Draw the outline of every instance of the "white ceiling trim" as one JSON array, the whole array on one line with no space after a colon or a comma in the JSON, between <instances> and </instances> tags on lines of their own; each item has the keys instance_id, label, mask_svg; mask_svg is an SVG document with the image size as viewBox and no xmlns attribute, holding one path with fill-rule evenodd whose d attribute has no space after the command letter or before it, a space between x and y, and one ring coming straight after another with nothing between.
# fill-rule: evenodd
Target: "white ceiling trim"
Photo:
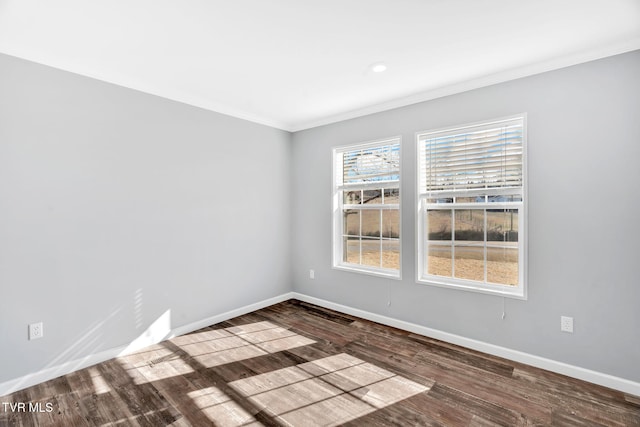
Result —
<instances>
[{"instance_id":1,"label":"white ceiling trim","mask_svg":"<svg viewBox=\"0 0 640 427\"><path fill-rule=\"evenodd\" d=\"M277 0L266 2L259 0L184 0L180 2L169 0L0 0L0 52L74 73L256 123L288 131L297 131L417 103L633 50L640 49L640 2L636 0L538 0L530 3L510 0L373 0ZM370 65L383 60L389 68L383 73L371 73Z\"/></svg>"},{"instance_id":2,"label":"white ceiling trim","mask_svg":"<svg viewBox=\"0 0 640 427\"><path fill-rule=\"evenodd\" d=\"M243 111L231 108L220 103L181 92L169 87L157 87L144 80L138 80L127 75L104 74L97 70L90 69L86 67L77 67L71 72L66 65L60 63L53 57L34 57L34 55L6 49L0 53L44 65L62 71L97 80L158 97L178 102L210 111L274 128L291 132L293 127L288 123L280 122Z\"/></svg>"},{"instance_id":3,"label":"white ceiling trim","mask_svg":"<svg viewBox=\"0 0 640 427\"><path fill-rule=\"evenodd\" d=\"M304 122L298 125L289 125L285 130L295 132L356 118L452 95L517 79L560 69L640 49L640 38L627 41L598 49L561 57L550 60L500 72L428 91L359 109L315 120Z\"/></svg>"},{"instance_id":4,"label":"white ceiling trim","mask_svg":"<svg viewBox=\"0 0 640 427\"><path fill-rule=\"evenodd\" d=\"M239 110L202 98L164 87L155 87L148 82L139 80L123 75L106 75L98 71L85 68L81 70L69 71L62 64L58 64L55 58L35 58L31 55L11 51L2 53L12 56L45 65L60 70L148 94L262 125L290 132L296 132L407 106L468 91L571 66L640 49L640 37L600 49L583 52L500 72L474 79L396 99L386 102L297 124L277 121Z\"/></svg>"}]
</instances>

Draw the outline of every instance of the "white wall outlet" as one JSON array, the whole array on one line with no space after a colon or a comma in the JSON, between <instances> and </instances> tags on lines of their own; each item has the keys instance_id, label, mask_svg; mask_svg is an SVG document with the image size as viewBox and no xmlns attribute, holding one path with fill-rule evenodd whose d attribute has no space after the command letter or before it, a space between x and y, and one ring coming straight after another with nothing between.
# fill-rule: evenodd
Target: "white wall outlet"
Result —
<instances>
[{"instance_id":1,"label":"white wall outlet","mask_svg":"<svg viewBox=\"0 0 640 427\"><path fill-rule=\"evenodd\" d=\"M563 316L561 316L561 331L566 332L573 333L573 317Z\"/></svg>"},{"instance_id":2,"label":"white wall outlet","mask_svg":"<svg viewBox=\"0 0 640 427\"><path fill-rule=\"evenodd\" d=\"M315 271L312 269L309 270L309 275L310 279L315 279Z\"/></svg>"},{"instance_id":3,"label":"white wall outlet","mask_svg":"<svg viewBox=\"0 0 640 427\"><path fill-rule=\"evenodd\" d=\"M41 322L37 322L39 323L30 324L28 328L29 334L28 333L29 340L31 340L38 339L43 337L43 323Z\"/></svg>"}]
</instances>

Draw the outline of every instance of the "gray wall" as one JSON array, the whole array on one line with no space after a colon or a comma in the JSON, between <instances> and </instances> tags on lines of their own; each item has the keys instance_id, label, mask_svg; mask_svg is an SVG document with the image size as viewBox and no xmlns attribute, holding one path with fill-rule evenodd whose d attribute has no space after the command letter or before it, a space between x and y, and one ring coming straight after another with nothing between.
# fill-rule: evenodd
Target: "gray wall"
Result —
<instances>
[{"instance_id":1,"label":"gray wall","mask_svg":"<svg viewBox=\"0 0 640 427\"><path fill-rule=\"evenodd\" d=\"M640 236L638 185L640 181L640 51L623 55L293 134L287 133L6 56L0 55L0 382L129 343L169 309L173 328L293 290L334 302L640 382L640 289L637 272ZM506 299L506 320L501 320L502 298L415 284L415 173L414 132L528 112L529 144L529 300ZM396 135L403 136L402 280L389 280L331 269L331 147ZM27 342L27 323L44 321L45 338ZM575 334L559 332L559 315L575 317ZM308 278L311 267L317 272L315 281Z\"/></svg>"},{"instance_id":2,"label":"gray wall","mask_svg":"<svg viewBox=\"0 0 640 427\"><path fill-rule=\"evenodd\" d=\"M13 58L0 54L0 382L131 342L167 310L171 310L171 327L177 327L291 291L290 266L290 133L280 131ZM43 320L45 338L27 342L27 324Z\"/></svg>"},{"instance_id":3,"label":"gray wall","mask_svg":"<svg viewBox=\"0 0 640 427\"><path fill-rule=\"evenodd\" d=\"M337 303L632 380L640 382L640 248L640 196L640 51L613 57L293 134L293 290ZM529 185L528 300L505 299L506 318L501 320L503 298L488 295L415 284L415 132L528 112L528 181ZM393 136L402 135L402 281L391 280L331 269L331 147ZM574 316L574 334L560 332L560 315ZM309 269L315 269L315 280L309 280Z\"/></svg>"}]
</instances>

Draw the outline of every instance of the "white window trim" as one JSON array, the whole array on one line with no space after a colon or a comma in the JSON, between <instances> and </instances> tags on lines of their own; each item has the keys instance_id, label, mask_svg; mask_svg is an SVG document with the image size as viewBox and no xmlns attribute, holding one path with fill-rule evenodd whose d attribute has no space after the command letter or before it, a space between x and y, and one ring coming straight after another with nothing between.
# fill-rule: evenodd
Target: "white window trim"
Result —
<instances>
[{"instance_id":1,"label":"white window trim","mask_svg":"<svg viewBox=\"0 0 640 427\"><path fill-rule=\"evenodd\" d=\"M338 270L357 273L398 280L402 280L402 235L403 231L402 222L402 200L403 196L402 185L402 140L401 135L367 142L336 146L332 148L332 268ZM400 193L398 201L399 221L399 270L385 268L344 263L342 260L342 246L343 222L341 213L344 205L341 197L336 178L339 172L336 160L336 156L338 152L380 146L389 143L398 143L400 147L399 170L400 179L397 181L366 184L359 185L358 187L384 188L387 187L399 188ZM376 209L385 209L385 207L376 207Z\"/></svg>"},{"instance_id":2,"label":"white window trim","mask_svg":"<svg viewBox=\"0 0 640 427\"><path fill-rule=\"evenodd\" d=\"M528 138L527 125L527 113L523 113L514 115L456 126L451 126L415 132L416 173L415 222L416 237L415 246L415 273L416 283L450 289L468 291L524 300L528 298L528 289L527 285L528 273L528 205L527 142ZM520 284L515 287L508 287L504 285L484 283L450 277L443 277L423 274L423 270L426 265L425 259L426 253L426 243L424 239L425 225L423 198L421 193L420 158L420 137L425 134L454 130L485 125L492 123L515 119L523 118L523 137L522 142L523 162L522 169L523 185L521 190L523 198L522 206L519 215L519 228L522 232L519 238L519 268ZM495 207L507 207L508 203L495 203Z\"/></svg>"}]
</instances>

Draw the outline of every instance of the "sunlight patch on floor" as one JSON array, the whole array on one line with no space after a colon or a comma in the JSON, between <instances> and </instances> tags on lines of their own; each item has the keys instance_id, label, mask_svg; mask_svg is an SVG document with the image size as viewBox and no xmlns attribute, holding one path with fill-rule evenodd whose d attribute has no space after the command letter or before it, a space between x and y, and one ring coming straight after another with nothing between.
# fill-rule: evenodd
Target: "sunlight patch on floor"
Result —
<instances>
[{"instance_id":1,"label":"sunlight patch on floor","mask_svg":"<svg viewBox=\"0 0 640 427\"><path fill-rule=\"evenodd\" d=\"M215 387L209 387L198 391L189 392L188 395L196 405L216 426L223 427L256 426L263 426L256 419L243 408L231 399L223 392Z\"/></svg>"},{"instance_id":2,"label":"sunlight patch on floor","mask_svg":"<svg viewBox=\"0 0 640 427\"><path fill-rule=\"evenodd\" d=\"M367 362L343 353L321 359L231 382L229 385L246 397L258 408L264 410L285 424L295 426L300 425L311 426L315 425L330 426L339 425L428 390L429 387L414 382Z\"/></svg>"},{"instance_id":3,"label":"sunlight patch on floor","mask_svg":"<svg viewBox=\"0 0 640 427\"><path fill-rule=\"evenodd\" d=\"M207 330L174 338L168 341L175 345L192 357L197 364L209 368L249 359L315 343L314 341L267 321L262 321L223 329ZM175 376L188 374L195 371L187 359L183 360L178 352L161 343L148 346L134 353L119 358L136 384L161 380Z\"/></svg>"},{"instance_id":4,"label":"sunlight patch on floor","mask_svg":"<svg viewBox=\"0 0 640 427\"><path fill-rule=\"evenodd\" d=\"M315 343L314 341L267 321L231 327L219 330L207 331L182 337L177 342L175 338L171 341L177 344L197 361L206 367L213 367L282 351Z\"/></svg>"},{"instance_id":5,"label":"sunlight patch on floor","mask_svg":"<svg viewBox=\"0 0 640 427\"><path fill-rule=\"evenodd\" d=\"M95 366L88 368L88 372L90 377L93 384L93 389L94 393L98 395L101 394L110 392L112 389L108 384Z\"/></svg>"},{"instance_id":6,"label":"sunlight patch on floor","mask_svg":"<svg viewBox=\"0 0 640 427\"><path fill-rule=\"evenodd\" d=\"M178 336L171 339L171 342L179 346L190 344L194 344L200 342L218 339L219 338L229 337L233 335L223 329L217 329L215 330L206 330L202 332L190 333L190 334Z\"/></svg>"},{"instance_id":7,"label":"sunlight patch on floor","mask_svg":"<svg viewBox=\"0 0 640 427\"><path fill-rule=\"evenodd\" d=\"M188 374L194 372L194 369L188 364L177 356L174 359L166 360L156 364L150 364L136 368L139 374L143 376L146 382L151 382L182 375ZM140 380L139 377L134 379L135 384L140 384Z\"/></svg>"}]
</instances>

